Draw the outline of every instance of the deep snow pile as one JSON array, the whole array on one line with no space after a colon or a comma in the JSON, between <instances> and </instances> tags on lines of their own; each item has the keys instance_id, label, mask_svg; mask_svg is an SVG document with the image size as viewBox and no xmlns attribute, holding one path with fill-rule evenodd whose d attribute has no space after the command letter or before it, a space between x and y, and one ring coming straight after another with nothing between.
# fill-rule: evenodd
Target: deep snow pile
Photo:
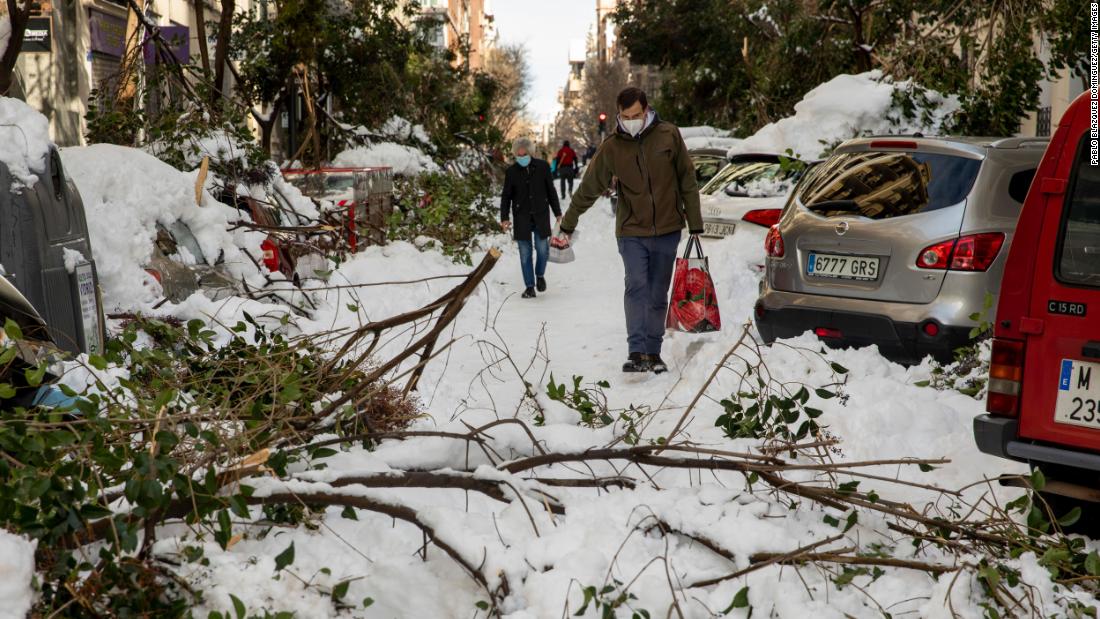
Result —
<instances>
[{"instance_id":1,"label":"deep snow pile","mask_svg":"<svg viewBox=\"0 0 1100 619\"><path fill-rule=\"evenodd\" d=\"M560 382L580 374L586 383L606 379L611 408L641 405L661 410L643 430L643 440L665 436L751 315L762 262L761 235L746 229L706 246L717 281L725 331L708 335L669 334L663 355L673 370L662 376L626 377L617 369L627 351L620 302L622 275L608 204L603 200L584 218L575 263L550 266L548 292L531 301L517 298L522 285L513 245L500 236L505 255L448 333L454 343L426 369L419 392L427 414L413 429L458 432L513 415L536 427L533 411L520 404L527 381L539 392L546 420L532 432L546 451L571 452L608 444L623 427L580 427L576 413L542 394L551 374ZM573 615L582 605L584 587L631 581L632 606L662 617L673 599L668 579L681 583L728 573L730 566L700 546L634 531L651 514L683 530L706 534L734 552L741 568L754 551L783 552L839 533L811 503L792 511L766 492L748 492L740 474L705 475L652 468L649 474L660 489L562 489L554 495L569 507L566 515L552 516L536 505L506 504L451 490L351 490L355 495L411 507L470 562L517 584L503 610L512 619ZM225 552L209 541L201 542L208 564L186 563L180 570L191 584L206 591L206 609L231 610L230 592L251 609L288 610L303 618L336 616L325 591L348 580L347 600L373 599L372 605L347 616L410 617L471 617L486 594L447 556L431 546L425 561L411 553L424 542L418 529L363 510L352 520L330 507L313 526L284 529L265 537L252 534ZM872 349L819 353L820 345L808 336L763 350L764 360L777 381L818 386L830 380L830 361L850 369L839 398L812 402L825 412L820 420L840 442L833 457L839 462L902 457L947 457L952 462L930 474L891 468L880 473L951 488L1020 468L976 451L969 426L981 403L963 395L915 386L929 377L929 365L906 369L886 361ZM874 616L877 612L868 595L897 615L950 616L947 599L962 616L980 616L980 584L967 575L955 586L913 570L889 570L875 579L861 577L840 589L820 570L773 566L711 588L685 592L680 602L686 617L713 617L746 584L755 616L806 617ZM296 469L300 481L250 480L259 496L347 474L447 467L463 470L489 463L484 453L437 437L384 442L369 452L357 444L323 460L325 470ZM454 285L453 280L429 280L396 288L333 288L316 291L322 305L310 321L297 322L305 333L350 327L420 307ZM330 282L353 284L429 278L466 272L441 254L396 243L367 250L338 267ZM755 441L727 439L713 424L723 407L706 398L696 410L684 436L702 447L746 451L758 448ZM846 536L863 544L879 543L888 556L912 558L913 545L887 530L883 519L865 516ZM520 429L505 425L492 430L493 448L507 458L531 454L530 442ZM936 494L872 481L860 488L921 506ZM273 577L273 558L294 542L296 557L290 569L299 577ZM197 542L182 531L159 537L157 552L174 553ZM1051 588L1033 555L1019 558L1026 583ZM708 393L714 399L738 390L737 377L723 373ZM562 464L539 471L545 477L585 476L591 471ZM390 339L376 354L381 358L404 347L416 333ZM212 318L232 325L237 310L225 306ZM484 465L477 474L493 479L504 474ZM596 474L614 475L616 470L597 465ZM507 348L516 368L498 355ZM519 475L506 477L522 487Z\"/></svg>"},{"instance_id":2,"label":"deep snow pile","mask_svg":"<svg viewBox=\"0 0 1100 619\"><path fill-rule=\"evenodd\" d=\"M391 142L378 142L367 146L358 146L339 153L333 160L333 165L337 167L390 167L395 174L410 176L425 172L439 171L439 166L419 148Z\"/></svg>"},{"instance_id":3,"label":"deep snow pile","mask_svg":"<svg viewBox=\"0 0 1100 619\"><path fill-rule=\"evenodd\" d=\"M45 171L51 141L49 137L49 124L45 117L22 101L6 97L0 97L0 162L6 165L13 177L13 189L17 191L20 187L33 185L37 180L37 176Z\"/></svg>"},{"instance_id":4,"label":"deep snow pile","mask_svg":"<svg viewBox=\"0 0 1100 619\"><path fill-rule=\"evenodd\" d=\"M944 122L960 107L957 98L928 91L930 119L926 122L922 118L906 119L894 107L894 94L915 87L909 82L893 82L877 70L855 75L840 75L814 88L795 107L795 114L767 125L731 149L730 154L754 152L784 153L788 148L798 157L810 159L817 158L841 141L863 135L921 133L928 135L940 135Z\"/></svg>"},{"instance_id":5,"label":"deep snow pile","mask_svg":"<svg viewBox=\"0 0 1100 619\"><path fill-rule=\"evenodd\" d=\"M23 619L29 611L34 601L34 591L32 587L35 565L34 553L37 544L20 536L13 535L0 528L0 619Z\"/></svg>"},{"instance_id":6,"label":"deep snow pile","mask_svg":"<svg viewBox=\"0 0 1100 619\"><path fill-rule=\"evenodd\" d=\"M165 226L181 220L191 230L208 262L213 264L220 256L229 272L258 286L263 283L255 262L243 253L252 247L256 255L266 235L242 229L230 231L231 223L243 217L236 210L215 200L206 190L202 192L202 205L196 204L195 192L196 174L182 172L138 149L103 144L86 147L65 148L61 151L64 166L76 185L83 200L94 255L107 310L132 310L159 299L156 283L144 270L153 252L158 223Z\"/></svg>"}]
</instances>

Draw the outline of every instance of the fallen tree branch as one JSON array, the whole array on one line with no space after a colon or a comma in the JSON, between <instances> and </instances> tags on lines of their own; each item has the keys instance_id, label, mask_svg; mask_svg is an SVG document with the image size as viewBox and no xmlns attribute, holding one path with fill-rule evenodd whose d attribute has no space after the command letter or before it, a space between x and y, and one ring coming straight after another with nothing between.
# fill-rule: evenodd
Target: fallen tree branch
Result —
<instances>
[{"instance_id":1,"label":"fallen tree branch","mask_svg":"<svg viewBox=\"0 0 1100 619\"><path fill-rule=\"evenodd\" d=\"M763 552L750 555L750 563L787 564L800 564L818 562L852 565L864 565L910 569L923 571L936 575L958 571L962 567L926 563L918 561L907 560L885 557L856 556L833 553L805 553L791 557L783 553L773 553Z\"/></svg>"}]
</instances>

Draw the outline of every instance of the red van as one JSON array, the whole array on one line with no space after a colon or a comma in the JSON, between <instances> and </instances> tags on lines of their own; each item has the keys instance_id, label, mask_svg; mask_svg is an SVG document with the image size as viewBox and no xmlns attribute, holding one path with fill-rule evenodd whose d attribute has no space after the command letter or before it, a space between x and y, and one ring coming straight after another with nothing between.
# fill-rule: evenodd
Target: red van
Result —
<instances>
[{"instance_id":1,"label":"red van","mask_svg":"<svg viewBox=\"0 0 1100 619\"><path fill-rule=\"evenodd\" d=\"M1090 93L1086 90L1066 111L1037 171L1022 210L1004 272L995 326L986 414L974 419L975 440L981 452L1028 463L1043 470L1048 481L1046 492L1100 502L1100 167L1097 163L1096 135L1090 128Z\"/></svg>"}]
</instances>

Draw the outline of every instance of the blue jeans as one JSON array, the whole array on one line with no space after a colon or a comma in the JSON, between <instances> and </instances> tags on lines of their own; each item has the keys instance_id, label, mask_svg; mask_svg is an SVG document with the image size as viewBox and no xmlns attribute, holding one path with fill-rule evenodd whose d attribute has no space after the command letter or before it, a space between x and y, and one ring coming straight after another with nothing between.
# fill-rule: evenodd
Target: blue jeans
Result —
<instances>
[{"instance_id":1,"label":"blue jeans","mask_svg":"<svg viewBox=\"0 0 1100 619\"><path fill-rule=\"evenodd\" d=\"M628 349L630 353L660 354L664 334L670 284L674 269L681 232L677 232L653 237L620 237L617 244L625 267L625 282L624 305L628 338Z\"/></svg>"},{"instance_id":2,"label":"blue jeans","mask_svg":"<svg viewBox=\"0 0 1100 619\"><path fill-rule=\"evenodd\" d=\"M525 287L531 288L536 286L536 277L541 277L545 275L549 251L549 237L542 237L537 230L533 230L534 244L530 238L517 240L521 265ZM532 257L533 249L537 256L532 266Z\"/></svg>"}]
</instances>

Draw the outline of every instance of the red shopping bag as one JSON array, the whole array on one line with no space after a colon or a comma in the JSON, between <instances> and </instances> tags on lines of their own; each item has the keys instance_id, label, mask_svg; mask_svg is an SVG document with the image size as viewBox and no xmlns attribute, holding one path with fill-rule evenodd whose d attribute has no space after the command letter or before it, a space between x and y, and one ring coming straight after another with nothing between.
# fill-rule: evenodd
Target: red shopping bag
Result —
<instances>
[{"instance_id":1,"label":"red shopping bag","mask_svg":"<svg viewBox=\"0 0 1100 619\"><path fill-rule=\"evenodd\" d=\"M709 261L703 254L701 244L697 236L693 235L688 240L683 257L676 259L672 288L666 321L666 328L693 333L701 333L721 330L721 323L715 288L709 272ZM696 255L691 256L693 248Z\"/></svg>"}]
</instances>

